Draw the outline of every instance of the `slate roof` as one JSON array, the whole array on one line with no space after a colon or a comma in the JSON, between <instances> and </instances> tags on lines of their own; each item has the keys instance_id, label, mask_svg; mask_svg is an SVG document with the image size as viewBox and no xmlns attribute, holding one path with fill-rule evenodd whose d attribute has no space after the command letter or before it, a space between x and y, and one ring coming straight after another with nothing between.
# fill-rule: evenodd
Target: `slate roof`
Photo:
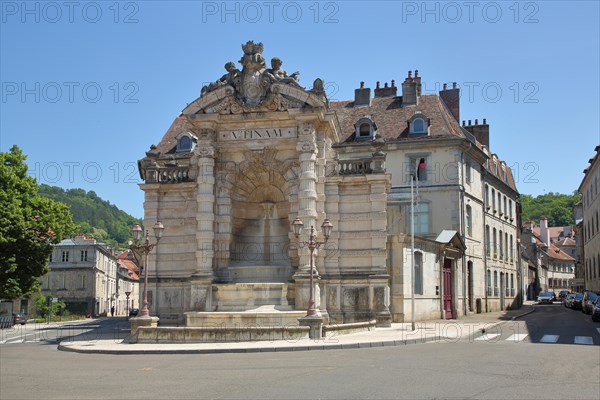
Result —
<instances>
[{"instance_id":1,"label":"slate roof","mask_svg":"<svg viewBox=\"0 0 600 400\"><path fill-rule=\"evenodd\" d=\"M466 138L469 133L463 130L437 95L420 95L419 105L412 105L402 106L402 97L393 97L371 98L371 106L364 106L354 107L354 101L350 100L331 103L331 108L336 112L342 131L340 135L341 143L361 143L355 140L355 131L354 124L360 119L369 115L377 127L377 136L389 141L396 140L428 140L441 137L451 137ZM430 135L409 135L407 122L415 113L420 111L432 123L429 130Z\"/></svg>"}]
</instances>

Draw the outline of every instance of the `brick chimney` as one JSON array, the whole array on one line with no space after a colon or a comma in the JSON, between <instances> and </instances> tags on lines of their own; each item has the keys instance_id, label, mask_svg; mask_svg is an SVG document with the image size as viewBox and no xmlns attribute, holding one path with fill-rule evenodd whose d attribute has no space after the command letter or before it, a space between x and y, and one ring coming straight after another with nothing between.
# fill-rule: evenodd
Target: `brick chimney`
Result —
<instances>
[{"instance_id":1,"label":"brick chimney","mask_svg":"<svg viewBox=\"0 0 600 400\"><path fill-rule=\"evenodd\" d=\"M371 89L369 88L365 88L364 86L364 82L360 82L360 88L356 89L355 90L355 94L354 107L365 106L370 106L371 104Z\"/></svg>"},{"instance_id":2,"label":"brick chimney","mask_svg":"<svg viewBox=\"0 0 600 400\"><path fill-rule=\"evenodd\" d=\"M460 91L455 82L452 85L452 89L448 89L447 84L443 84L443 90L438 93L440 97L447 107L457 122L461 121L460 120Z\"/></svg>"},{"instance_id":3,"label":"brick chimney","mask_svg":"<svg viewBox=\"0 0 600 400\"><path fill-rule=\"evenodd\" d=\"M485 146L489 149L489 126L484 117L482 124L479 124L478 119L475 119L475 123L473 126L471 123L471 119L466 125L464 119L462 124L464 129L470 132L476 138L478 142Z\"/></svg>"},{"instance_id":4,"label":"brick chimney","mask_svg":"<svg viewBox=\"0 0 600 400\"><path fill-rule=\"evenodd\" d=\"M549 247L550 241L550 240L547 217L543 216L540 219L540 237L541 241L545 244L546 247Z\"/></svg>"},{"instance_id":5,"label":"brick chimney","mask_svg":"<svg viewBox=\"0 0 600 400\"><path fill-rule=\"evenodd\" d=\"M408 76L402 84L402 106L414 105L418 104L417 82L412 75L412 71L408 71Z\"/></svg>"},{"instance_id":6,"label":"brick chimney","mask_svg":"<svg viewBox=\"0 0 600 400\"><path fill-rule=\"evenodd\" d=\"M389 87L387 82L385 83L383 88L380 87L380 82L378 82L374 91L375 98L389 97L393 97L397 96L397 87L395 86L395 82L393 79L391 82L391 87L390 85Z\"/></svg>"}]
</instances>

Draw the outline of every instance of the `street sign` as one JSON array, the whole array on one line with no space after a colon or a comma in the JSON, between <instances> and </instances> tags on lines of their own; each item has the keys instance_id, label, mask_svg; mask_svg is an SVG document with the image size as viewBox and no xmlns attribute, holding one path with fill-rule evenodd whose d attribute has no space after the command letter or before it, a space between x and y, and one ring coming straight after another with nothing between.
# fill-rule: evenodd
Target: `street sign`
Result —
<instances>
[{"instance_id":1,"label":"street sign","mask_svg":"<svg viewBox=\"0 0 600 400\"><path fill-rule=\"evenodd\" d=\"M54 297L56 298L52 298L52 301L53 303L58 302L58 298Z\"/></svg>"}]
</instances>

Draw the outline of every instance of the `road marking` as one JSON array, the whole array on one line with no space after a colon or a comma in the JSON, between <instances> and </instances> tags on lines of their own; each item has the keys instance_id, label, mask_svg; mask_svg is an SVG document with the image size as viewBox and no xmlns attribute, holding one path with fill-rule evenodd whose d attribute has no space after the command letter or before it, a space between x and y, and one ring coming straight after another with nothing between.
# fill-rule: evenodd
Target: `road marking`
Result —
<instances>
[{"instance_id":1,"label":"road marking","mask_svg":"<svg viewBox=\"0 0 600 400\"><path fill-rule=\"evenodd\" d=\"M484 334L481 336L473 340L480 341L489 341L501 335L496 333L495 333L492 333L488 334Z\"/></svg>"},{"instance_id":2,"label":"road marking","mask_svg":"<svg viewBox=\"0 0 600 400\"><path fill-rule=\"evenodd\" d=\"M559 339L559 335L545 335L541 338L540 342L543 343L556 343L558 340Z\"/></svg>"},{"instance_id":3,"label":"road marking","mask_svg":"<svg viewBox=\"0 0 600 400\"><path fill-rule=\"evenodd\" d=\"M528 335L529 334L514 334L512 335L506 339L506 341L510 341L519 342L525 339Z\"/></svg>"},{"instance_id":4,"label":"road marking","mask_svg":"<svg viewBox=\"0 0 600 400\"><path fill-rule=\"evenodd\" d=\"M592 337L586 336L575 336L574 343L577 344L589 345L593 345L593 341Z\"/></svg>"}]
</instances>

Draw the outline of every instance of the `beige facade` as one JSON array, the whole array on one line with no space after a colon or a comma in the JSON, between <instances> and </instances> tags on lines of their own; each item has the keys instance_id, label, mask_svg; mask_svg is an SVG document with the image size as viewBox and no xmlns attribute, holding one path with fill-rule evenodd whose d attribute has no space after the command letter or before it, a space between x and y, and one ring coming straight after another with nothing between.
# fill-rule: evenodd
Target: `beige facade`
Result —
<instances>
[{"instance_id":1,"label":"beige facade","mask_svg":"<svg viewBox=\"0 0 600 400\"><path fill-rule=\"evenodd\" d=\"M600 292L600 183L600 146L595 146L596 155L590 160L590 164L584 171L585 175L579 187L579 193L581 193L583 209L582 231L583 235L583 247L582 266L584 270L583 276L585 289Z\"/></svg>"},{"instance_id":2,"label":"beige facade","mask_svg":"<svg viewBox=\"0 0 600 400\"><path fill-rule=\"evenodd\" d=\"M314 256L317 302L326 319L334 323L374 320L381 326L411 318L412 283L407 278L413 269L410 243L411 182L416 200L415 230L420 276L415 313L416 319L456 318L471 312L504 309L518 304L520 264L517 249L518 194L508 167L489 151L489 125L459 124L459 89L445 89L438 95L421 95L421 77L409 74L402 86L402 96L397 96L395 85L375 88L375 98L364 85L355 91L355 100L330 103L325 95L323 80L315 80L311 89L305 89L275 65L266 69L262 45L249 42L243 46L242 72L228 64L228 74L203 89L201 96L186 107L157 146L153 146L139 163L145 195L144 222L149 228L159 219L165 226L164 238L150 255L148 270L150 311L164 323L184 323L185 317L199 312L248 311L265 305L279 310L305 310L308 304L311 253L298 243L289 226L297 215L306 227L318 228L327 217L334 225L332 236ZM492 189L500 204L493 210L486 208L485 188ZM486 227L501 233L500 238L485 238ZM486 254L486 244L499 250ZM308 228L299 240L308 241ZM492 276L497 276L493 292Z\"/></svg>"},{"instance_id":3,"label":"beige facade","mask_svg":"<svg viewBox=\"0 0 600 400\"><path fill-rule=\"evenodd\" d=\"M115 305L117 294L117 267L116 258L112 253L112 249L103 244L96 243L95 239L86 237L81 234L73 238L66 239L55 245L49 263L49 272L41 278L41 290L44 295L58 298L65 302L69 311L75 313L87 314L95 316L109 314L111 307Z\"/></svg>"}]
</instances>

